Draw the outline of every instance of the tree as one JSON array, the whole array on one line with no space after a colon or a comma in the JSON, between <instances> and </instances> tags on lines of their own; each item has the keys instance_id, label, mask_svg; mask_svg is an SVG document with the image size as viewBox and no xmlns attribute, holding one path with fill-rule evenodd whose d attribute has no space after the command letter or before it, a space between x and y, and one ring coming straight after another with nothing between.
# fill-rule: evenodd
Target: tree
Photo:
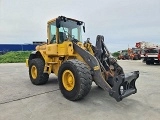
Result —
<instances>
[{"instance_id":1,"label":"tree","mask_svg":"<svg viewBox=\"0 0 160 120\"><path fill-rule=\"evenodd\" d=\"M121 54L119 52L115 52L111 54L113 55L112 56L116 57L116 58Z\"/></svg>"}]
</instances>

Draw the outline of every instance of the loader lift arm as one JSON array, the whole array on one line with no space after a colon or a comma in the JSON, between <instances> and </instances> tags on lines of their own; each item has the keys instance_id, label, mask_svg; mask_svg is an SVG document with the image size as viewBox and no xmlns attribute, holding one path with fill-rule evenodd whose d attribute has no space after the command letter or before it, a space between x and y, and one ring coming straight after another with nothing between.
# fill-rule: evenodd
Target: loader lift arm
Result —
<instances>
[{"instance_id":1,"label":"loader lift arm","mask_svg":"<svg viewBox=\"0 0 160 120\"><path fill-rule=\"evenodd\" d=\"M128 96L137 92L137 90L135 84L136 80L139 76L139 71L135 71L130 73L130 74L125 75L122 68L117 62L114 58L112 58L107 48L104 43L104 37L98 34L95 47L91 45L92 51L94 51L94 57L91 53L91 52L86 51L77 45L76 42L73 41L73 46L76 52L81 55L81 56L88 65L90 66L92 73L93 78L96 84L105 90L108 91L110 96L116 99L116 101L120 101L124 98ZM114 66L114 73L113 75L109 66L112 65ZM103 76L102 73L106 73L106 77ZM107 74L108 73L110 74ZM120 90L121 89L123 90Z\"/></svg>"}]
</instances>

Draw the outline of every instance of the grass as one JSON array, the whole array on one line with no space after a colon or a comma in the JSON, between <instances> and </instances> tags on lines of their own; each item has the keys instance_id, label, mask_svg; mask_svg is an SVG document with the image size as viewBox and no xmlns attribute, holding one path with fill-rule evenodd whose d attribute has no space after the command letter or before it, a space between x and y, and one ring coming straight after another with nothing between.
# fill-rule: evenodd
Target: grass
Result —
<instances>
[{"instance_id":1,"label":"grass","mask_svg":"<svg viewBox=\"0 0 160 120\"><path fill-rule=\"evenodd\" d=\"M31 52L32 51L19 51L15 52L9 52L3 55L0 55L0 63L24 63L25 61L29 56Z\"/></svg>"},{"instance_id":2,"label":"grass","mask_svg":"<svg viewBox=\"0 0 160 120\"><path fill-rule=\"evenodd\" d=\"M0 63L24 63L25 61L29 56L31 52L32 51L19 51L15 52L9 52L3 55L0 55ZM112 54L114 57L118 57L119 53L117 52L116 52Z\"/></svg>"}]
</instances>

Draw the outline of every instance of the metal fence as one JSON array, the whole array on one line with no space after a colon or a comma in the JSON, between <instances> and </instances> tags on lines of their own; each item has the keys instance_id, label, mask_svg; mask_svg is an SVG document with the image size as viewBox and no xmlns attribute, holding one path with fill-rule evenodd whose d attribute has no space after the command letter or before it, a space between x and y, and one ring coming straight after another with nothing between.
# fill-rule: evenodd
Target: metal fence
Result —
<instances>
[{"instance_id":1,"label":"metal fence","mask_svg":"<svg viewBox=\"0 0 160 120\"><path fill-rule=\"evenodd\" d=\"M30 51L35 50L36 45L30 44L0 44L0 51L3 52L16 51Z\"/></svg>"}]
</instances>

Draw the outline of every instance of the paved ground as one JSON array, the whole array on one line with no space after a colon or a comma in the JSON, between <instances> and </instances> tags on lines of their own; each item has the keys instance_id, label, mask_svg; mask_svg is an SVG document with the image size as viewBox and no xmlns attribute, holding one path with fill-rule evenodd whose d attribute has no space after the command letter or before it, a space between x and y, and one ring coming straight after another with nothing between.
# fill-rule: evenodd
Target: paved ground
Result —
<instances>
[{"instance_id":1,"label":"paved ground","mask_svg":"<svg viewBox=\"0 0 160 120\"><path fill-rule=\"evenodd\" d=\"M39 86L32 85L29 79L28 74L28 70L25 66L25 64L0 64L0 120L53 120L115 120L159 120L160 118L160 65L156 65L148 66L140 61L119 61L119 64L123 67L125 72L130 72L134 70L140 70L140 76L136 83L138 91L138 93L127 98L120 102L117 102L112 98L104 91L98 88L93 83L91 91L85 99L76 102L72 102L65 99L62 95L59 90L57 81L54 75L50 76L49 82L45 85Z\"/></svg>"}]
</instances>

